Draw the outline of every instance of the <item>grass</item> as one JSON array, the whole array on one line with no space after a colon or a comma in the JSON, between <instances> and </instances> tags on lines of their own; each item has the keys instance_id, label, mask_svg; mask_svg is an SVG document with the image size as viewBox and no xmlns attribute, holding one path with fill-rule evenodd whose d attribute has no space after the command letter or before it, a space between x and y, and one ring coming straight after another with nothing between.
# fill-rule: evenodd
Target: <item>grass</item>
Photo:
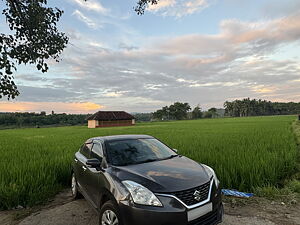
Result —
<instances>
[{"instance_id":1,"label":"grass","mask_svg":"<svg viewBox=\"0 0 300 225\"><path fill-rule=\"evenodd\" d=\"M284 179L295 173L297 168L297 148L294 134L291 128L292 122L295 121L295 116L276 116L272 117L259 117L239 118L209 119L186 121L146 123L138 124L133 127L125 127L90 129L82 126L53 128L0 130L0 208L8 208L18 205L34 205L47 199L69 183L70 175L70 164L75 153L83 142L90 137L117 134L147 134L155 136L174 148L178 149L179 153L187 156L195 160L209 165L215 169L224 187L236 189L243 191L253 191L260 187L277 187L281 185ZM299 188L297 184L294 184L295 188Z\"/></svg>"},{"instance_id":2,"label":"grass","mask_svg":"<svg viewBox=\"0 0 300 225\"><path fill-rule=\"evenodd\" d=\"M300 121L298 120L296 121L294 121L292 125L293 130L295 134L296 141L299 147L300 147Z\"/></svg>"}]
</instances>

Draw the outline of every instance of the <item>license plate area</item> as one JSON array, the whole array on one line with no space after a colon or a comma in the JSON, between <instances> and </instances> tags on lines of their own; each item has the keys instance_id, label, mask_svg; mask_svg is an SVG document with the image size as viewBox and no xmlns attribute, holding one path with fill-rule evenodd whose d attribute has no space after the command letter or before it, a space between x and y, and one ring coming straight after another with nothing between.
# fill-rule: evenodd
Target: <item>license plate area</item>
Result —
<instances>
[{"instance_id":1,"label":"license plate area","mask_svg":"<svg viewBox=\"0 0 300 225\"><path fill-rule=\"evenodd\" d=\"M188 222L189 222L198 218L205 215L206 214L212 211L212 203L209 203L207 204L194 209L189 210L187 213L188 218Z\"/></svg>"}]
</instances>

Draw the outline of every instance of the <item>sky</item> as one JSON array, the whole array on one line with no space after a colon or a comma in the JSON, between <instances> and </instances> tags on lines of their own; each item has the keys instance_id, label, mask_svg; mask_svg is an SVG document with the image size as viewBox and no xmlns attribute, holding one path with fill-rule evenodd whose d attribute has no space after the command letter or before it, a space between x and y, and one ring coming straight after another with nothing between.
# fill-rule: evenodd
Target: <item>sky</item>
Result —
<instances>
[{"instance_id":1,"label":"sky","mask_svg":"<svg viewBox=\"0 0 300 225\"><path fill-rule=\"evenodd\" d=\"M192 107L199 105L205 110L211 107L223 107L223 102L249 97L283 102L294 101L300 103L300 0L160 0L158 4L148 7L144 15L138 16L133 9L137 0L87 0L51 0L50 5L65 10L59 24L60 31L65 32L70 39L69 44L62 54L60 63L49 61L49 73L43 73L36 70L34 66L19 66L14 76L21 94L14 100L0 99L0 112L13 111L45 112L90 113L100 110L124 110L130 112L151 112L177 101L190 103ZM0 22L0 32L9 30L2 15Z\"/></svg>"}]
</instances>

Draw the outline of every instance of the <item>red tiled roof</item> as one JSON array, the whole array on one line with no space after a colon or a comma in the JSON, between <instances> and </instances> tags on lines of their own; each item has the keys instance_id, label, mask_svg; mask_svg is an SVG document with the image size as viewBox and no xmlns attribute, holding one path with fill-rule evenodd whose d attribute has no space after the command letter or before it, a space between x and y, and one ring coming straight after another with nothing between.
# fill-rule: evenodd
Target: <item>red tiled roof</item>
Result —
<instances>
[{"instance_id":1,"label":"red tiled roof","mask_svg":"<svg viewBox=\"0 0 300 225\"><path fill-rule=\"evenodd\" d=\"M87 120L91 120L106 121L123 120L130 120L135 118L130 114L124 111L98 111L98 112L88 117Z\"/></svg>"}]
</instances>

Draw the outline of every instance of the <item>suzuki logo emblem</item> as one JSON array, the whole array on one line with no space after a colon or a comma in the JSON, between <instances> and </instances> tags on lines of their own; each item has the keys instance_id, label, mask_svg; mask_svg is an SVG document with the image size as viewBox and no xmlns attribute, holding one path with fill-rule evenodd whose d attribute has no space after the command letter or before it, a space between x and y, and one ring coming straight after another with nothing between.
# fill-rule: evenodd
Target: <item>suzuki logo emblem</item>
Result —
<instances>
[{"instance_id":1,"label":"suzuki logo emblem","mask_svg":"<svg viewBox=\"0 0 300 225\"><path fill-rule=\"evenodd\" d=\"M196 190L193 195L195 196L194 199L198 201L202 200L201 199L201 192L200 192L197 190Z\"/></svg>"}]
</instances>

